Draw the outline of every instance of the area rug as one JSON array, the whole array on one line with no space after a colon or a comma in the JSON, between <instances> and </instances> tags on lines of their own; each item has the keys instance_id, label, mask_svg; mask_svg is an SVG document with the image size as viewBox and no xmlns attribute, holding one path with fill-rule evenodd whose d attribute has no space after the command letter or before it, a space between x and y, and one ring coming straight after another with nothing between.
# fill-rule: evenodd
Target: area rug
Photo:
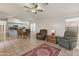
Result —
<instances>
[{"instance_id":1,"label":"area rug","mask_svg":"<svg viewBox=\"0 0 79 59\"><path fill-rule=\"evenodd\" d=\"M39 46L28 52L27 52L21 56L57 56L59 54L60 50L61 49L56 48L45 43L44 43Z\"/></svg>"}]
</instances>

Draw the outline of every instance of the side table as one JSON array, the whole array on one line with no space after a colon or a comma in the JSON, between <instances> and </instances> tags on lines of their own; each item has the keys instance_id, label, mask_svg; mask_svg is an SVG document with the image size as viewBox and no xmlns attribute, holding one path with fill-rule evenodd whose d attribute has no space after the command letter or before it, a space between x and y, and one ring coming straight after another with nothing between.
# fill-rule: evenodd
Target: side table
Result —
<instances>
[{"instance_id":1,"label":"side table","mask_svg":"<svg viewBox=\"0 0 79 59\"><path fill-rule=\"evenodd\" d=\"M49 36L48 38L48 42L52 43L57 44L57 40L56 36Z\"/></svg>"}]
</instances>

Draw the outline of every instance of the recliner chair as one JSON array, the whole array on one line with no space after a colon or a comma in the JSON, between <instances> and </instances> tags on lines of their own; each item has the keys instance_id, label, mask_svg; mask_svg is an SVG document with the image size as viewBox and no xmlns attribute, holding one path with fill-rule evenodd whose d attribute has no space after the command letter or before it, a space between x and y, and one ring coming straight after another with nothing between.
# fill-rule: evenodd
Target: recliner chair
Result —
<instances>
[{"instance_id":1,"label":"recliner chair","mask_svg":"<svg viewBox=\"0 0 79 59\"><path fill-rule=\"evenodd\" d=\"M45 29L41 29L39 33L36 33L36 38L38 39L45 40L47 36L47 30Z\"/></svg>"},{"instance_id":2,"label":"recliner chair","mask_svg":"<svg viewBox=\"0 0 79 59\"><path fill-rule=\"evenodd\" d=\"M69 50L71 50L76 47L77 43L77 33L76 33L72 31L65 31L64 36L65 37L58 37L57 40L59 45Z\"/></svg>"}]
</instances>

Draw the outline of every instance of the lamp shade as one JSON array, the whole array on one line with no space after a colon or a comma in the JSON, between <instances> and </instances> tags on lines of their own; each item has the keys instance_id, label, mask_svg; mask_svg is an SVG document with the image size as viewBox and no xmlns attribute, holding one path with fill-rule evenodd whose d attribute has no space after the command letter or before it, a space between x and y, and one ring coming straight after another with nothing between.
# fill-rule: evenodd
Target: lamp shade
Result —
<instances>
[{"instance_id":1,"label":"lamp shade","mask_svg":"<svg viewBox=\"0 0 79 59\"><path fill-rule=\"evenodd\" d=\"M55 35L56 31L55 30L51 30L51 35Z\"/></svg>"}]
</instances>

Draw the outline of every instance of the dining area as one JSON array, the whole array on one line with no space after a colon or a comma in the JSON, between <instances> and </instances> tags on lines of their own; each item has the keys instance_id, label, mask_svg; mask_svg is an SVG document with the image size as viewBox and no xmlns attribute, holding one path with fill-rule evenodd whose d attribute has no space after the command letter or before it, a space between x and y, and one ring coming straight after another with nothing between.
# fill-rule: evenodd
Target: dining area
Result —
<instances>
[{"instance_id":1,"label":"dining area","mask_svg":"<svg viewBox=\"0 0 79 59\"><path fill-rule=\"evenodd\" d=\"M27 39L27 37L30 37L30 29L26 29L25 27L19 28L18 27L15 29L10 28L8 32L9 32L8 35L10 37L14 38L18 38Z\"/></svg>"},{"instance_id":2,"label":"dining area","mask_svg":"<svg viewBox=\"0 0 79 59\"><path fill-rule=\"evenodd\" d=\"M8 20L7 27L8 37L14 38L18 38L27 39L27 37L30 37L31 28L30 27L30 23L28 22L24 22L18 19L14 19L14 21Z\"/></svg>"},{"instance_id":3,"label":"dining area","mask_svg":"<svg viewBox=\"0 0 79 59\"><path fill-rule=\"evenodd\" d=\"M31 37L30 36L30 29L25 29L25 27L21 28L23 29L16 29L18 37L22 38L27 39L27 36Z\"/></svg>"}]
</instances>

